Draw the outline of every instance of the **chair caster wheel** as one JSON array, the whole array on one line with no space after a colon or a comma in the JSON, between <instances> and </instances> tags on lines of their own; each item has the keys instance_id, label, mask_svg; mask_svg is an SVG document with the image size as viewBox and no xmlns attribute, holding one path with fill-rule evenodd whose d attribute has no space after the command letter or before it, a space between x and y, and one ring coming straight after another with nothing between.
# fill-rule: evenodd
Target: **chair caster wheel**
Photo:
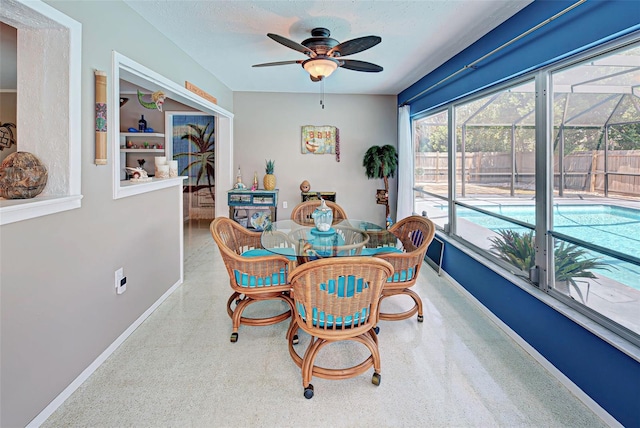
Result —
<instances>
[{"instance_id":1,"label":"chair caster wheel","mask_svg":"<svg viewBox=\"0 0 640 428\"><path fill-rule=\"evenodd\" d=\"M304 397L308 399L310 399L313 397L314 393L314 388L312 384L308 384L310 385L304 389Z\"/></svg>"},{"instance_id":2,"label":"chair caster wheel","mask_svg":"<svg viewBox=\"0 0 640 428\"><path fill-rule=\"evenodd\" d=\"M418 315L417 320L418 322L422 322L424 321L424 317L422 315Z\"/></svg>"},{"instance_id":3,"label":"chair caster wheel","mask_svg":"<svg viewBox=\"0 0 640 428\"><path fill-rule=\"evenodd\" d=\"M230 342L234 343L237 342L238 338L238 334L239 333L235 332L231 334L230 338Z\"/></svg>"},{"instance_id":4,"label":"chair caster wheel","mask_svg":"<svg viewBox=\"0 0 640 428\"><path fill-rule=\"evenodd\" d=\"M377 326L373 328L374 332L377 334L379 334L380 328Z\"/></svg>"},{"instance_id":5,"label":"chair caster wheel","mask_svg":"<svg viewBox=\"0 0 640 428\"><path fill-rule=\"evenodd\" d=\"M294 335L292 339L292 343L293 345L297 345L299 342L299 340L298 335Z\"/></svg>"},{"instance_id":6,"label":"chair caster wheel","mask_svg":"<svg viewBox=\"0 0 640 428\"><path fill-rule=\"evenodd\" d=\"M372 379L372 383L377 386L379 386L381 381L381 375L377 373L374 373Z\"/></svg>"}]
</instances>

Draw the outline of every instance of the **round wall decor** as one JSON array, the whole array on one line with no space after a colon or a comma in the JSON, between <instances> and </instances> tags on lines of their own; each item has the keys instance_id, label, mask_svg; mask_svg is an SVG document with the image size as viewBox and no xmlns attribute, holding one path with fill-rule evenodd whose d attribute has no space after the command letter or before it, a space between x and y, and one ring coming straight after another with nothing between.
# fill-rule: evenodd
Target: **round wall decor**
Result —
<instances>
[{"instance_id":1,"label":"round wall decor","mask_svg":"<svg viewBox=\"0 0 640 428\"><path fill-rule=\"evenodd\" d=\"M2 162L0 166L0 197L8 199L22 199L33 198L42 192L46 185L48 177L47 169L36 156L28 152L22 152L18 151L7 156Z\"/></svg>"}]
</instances>

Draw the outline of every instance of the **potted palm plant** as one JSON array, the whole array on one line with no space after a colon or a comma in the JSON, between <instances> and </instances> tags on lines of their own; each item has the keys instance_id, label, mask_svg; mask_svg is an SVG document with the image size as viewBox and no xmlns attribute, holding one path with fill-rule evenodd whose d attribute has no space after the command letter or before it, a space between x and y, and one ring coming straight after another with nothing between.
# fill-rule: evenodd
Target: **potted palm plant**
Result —
<instances>
[{"instance_id":1,"label":"potted palm plant","mask_svg":"<svg viewBox=\"0 0 640 428\"><path fill-rule=\"evenodd\" d=\"M609 266L601 262L596 258L586 257L587 251L580 248L574 244L556 241L554 252L555 278L555 289L566 295L570 295L570 285L574 287L580 299L584 302L582 294L574 278L596 278L593 269L609 270ZM533 231L522 233L511 230L498 230L498 237L489 238L491 242L491 251L503 260L526 272L535 265L535 252L533 236Z\"/></svg>"},{"instance_id":2,"label":"potted palm plant","mask_svg":"<svg viewBox=\"0 0 640 428\"><path fill-rule=\"evenodd\" d=\"M394 177L398 166L398 155L395 147L391 145L384 145L382 146L373 146L368 149L364 155L363 164L368 179L378 178L384 180L384 187L385 195L388 195L389 190L388 177ZM390 213L388 201L388 197L384 199L386 210L385 218L389 218Z\"/></svg>"}]
</instances>

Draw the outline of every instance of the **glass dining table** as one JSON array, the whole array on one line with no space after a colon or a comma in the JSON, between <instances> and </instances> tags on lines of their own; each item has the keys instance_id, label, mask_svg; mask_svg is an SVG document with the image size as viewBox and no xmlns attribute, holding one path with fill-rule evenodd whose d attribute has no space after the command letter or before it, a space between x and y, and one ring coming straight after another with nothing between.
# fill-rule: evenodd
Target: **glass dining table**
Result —
<instances>
[{"instance_id":1,"label":"glass dining table","mask_svg":"<svg viewBox=\"0 0 640 428\"><path fill-rule=\"evenodd\" d=\"M345 219L334 223L328 231L320 231L312 224L302 224L292 220L283 220L272 222L265 226L261 236L261 243L264 249L272 253L296 258L299 264L319 258L356 256L360 255L371 256L384 252L397 252L400 245L396 236L380 225L362 220Z\"/></svg>"}]
</instances>

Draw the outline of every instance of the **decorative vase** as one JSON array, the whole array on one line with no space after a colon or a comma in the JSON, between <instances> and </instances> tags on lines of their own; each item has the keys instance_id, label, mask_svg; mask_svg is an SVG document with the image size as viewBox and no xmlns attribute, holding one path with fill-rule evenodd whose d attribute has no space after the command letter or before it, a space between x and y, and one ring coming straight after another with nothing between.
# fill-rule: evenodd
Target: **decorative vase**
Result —
<instances>
[{"instance_id":1,"label":"decorative vase","mask_svg":"<svg viewBox=\"0 0 640 428\"><path fill-rule=\"evenodd\" d=\"M327 206L323 198L319 207L315 209L312 215L316 229L322 232L326 232L330 230L333 220L333 213L332 209Z\"/></svg>"},{"instance_id":2,"label":"decorative vase","mask_svg":"<svg viewBox=\"0 0 640 428\"><path fill-rule=\"evenodd\" d=\"M266 190L274 190L276 187L276 179L275 175L271 174L266 174L263 179L263 183L265 191Z\"/></svg>"},{"instance_id":3,"label":"decorative vase","mask_svg":"<svg viewBox=\"0 0 640 428\"><path fill-rule=\"evenodd\" d=\"M257 170L254 174L253 184L251 188L252 191L257 190L258 190L259 185L258 184Z\"/></svg>"},{"instance_id":4,"label":"decorative vase","mask_svg":"<svg viewBox=\"0 0 640 428\"><path fill-rule=\"evenodd\" d=\"M5 158L0 166L0 197L8 199L27 199L35 197L43 191L46 185L48 177L48 173L46 168L36 156L28 152L14 152Z\"/></svg>"}]
</instances>

